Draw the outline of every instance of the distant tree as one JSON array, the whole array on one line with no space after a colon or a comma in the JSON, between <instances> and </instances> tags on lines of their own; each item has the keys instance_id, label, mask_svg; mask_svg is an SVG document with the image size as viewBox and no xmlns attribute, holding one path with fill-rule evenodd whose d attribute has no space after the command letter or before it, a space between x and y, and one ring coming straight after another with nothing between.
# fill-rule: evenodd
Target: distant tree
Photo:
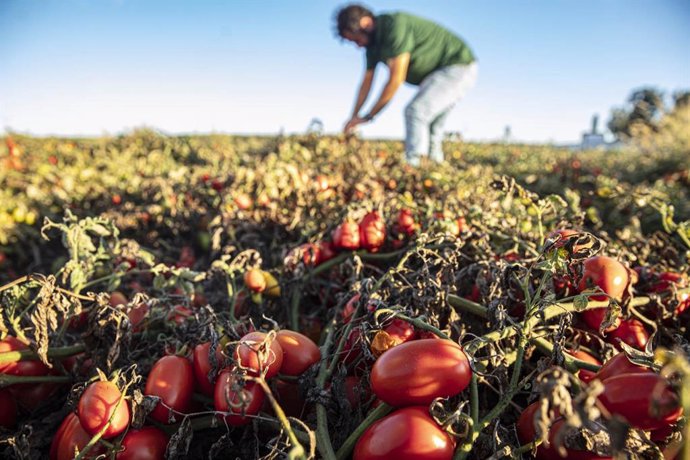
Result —
<instances>
[{"instance_id":1,"label":"distant tree","mask_svg":"<svg viewBox=\"0 0 690 460\"><path fill-rule=\"evenodd\" d=\"M690 90L681 90L674 93L673 97L674 101L674 110L681 108L686 107L690 105Z\"/></svg>"},{"instance_id":2,"label":"distant tree","mask_svg":"<svg viewBox=\"0 0 690 460\"><path fill-rule=\"evenodd\" d=\"M657 124L659 120L665 112L664 99L663 92L655 88L648 87L638 89L632 92L628 99L626 107L613 109L610 121L608 123L609 130L618 138L623 138L630 137L635 125L641 124L653 130L657 130Z\"/></svg>"}]
</instances>

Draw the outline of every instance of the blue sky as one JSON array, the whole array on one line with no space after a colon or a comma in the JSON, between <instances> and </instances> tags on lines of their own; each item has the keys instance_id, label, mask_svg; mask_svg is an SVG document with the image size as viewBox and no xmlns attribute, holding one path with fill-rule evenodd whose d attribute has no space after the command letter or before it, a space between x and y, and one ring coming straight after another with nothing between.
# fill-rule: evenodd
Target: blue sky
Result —
<instances>
[{"instance_id":1,"label":"blue sky","mask_svg":"<svg viewBox=\"0 0 690 460\"><path fill-rule=\"evenodd\" d=\"M328 1L92 0L0 0L0 127L37 134L76 134L99 135L145 125L171 132L207 132L250 133L303 132L313 117L321 119L327 132L338 132L348 117L363 68L363 52L333 37L333 13L343 2ZM605 124L612 106L622 104L633 88L652 84L669 91L690 87L690 2L686 0L533 0L529 1L383 0L366 2L375 12L403 10L435 20L461 35L475 51L480 65L477 85L450 115L446 129L461 132L470 140L498 139L508 124L517 140L569 142L578 139L596 112ZM375 122L362 128L365 137L403 137L403 108L414 93L414 87L404 87ZM377 96L388 74L385 68L379 67L373 95Z\"/></svg>"}]
</instances>

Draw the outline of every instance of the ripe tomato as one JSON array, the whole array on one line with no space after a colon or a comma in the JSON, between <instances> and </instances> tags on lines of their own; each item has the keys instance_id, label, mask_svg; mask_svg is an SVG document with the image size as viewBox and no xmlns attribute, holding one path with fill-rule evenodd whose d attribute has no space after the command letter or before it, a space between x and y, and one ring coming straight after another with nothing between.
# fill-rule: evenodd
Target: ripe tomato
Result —
<instances>
[{"instance_id":1,"label":"ripe tomato","mask_svg":"<svg viewBox=\"0 0 690 460\"><path fill-rule=\"evenodd\" d=\"M240 343L236 347L234 355L236 362L243 368L247 368L255 372L265 372L265 378L270 378L278 374L283 362L283 351L279 343L275 337L271 338L265 333L256 331L247 334L240 339Z\"/></svg>"},{"instance_id":2,"label":"ripe tomato","mask_svg":"<svg viewBox=\"0 0 690 460\"><path fill-rule=\"evenodd\" d=\"M366 214L359 223L360 241L360 246L364 249L374 252L378 250L384 244L386 236L386 225L384 220L378 212L379 211L373 211Z\"/></svg>"},{"instance_id":3,"label":"ripe tomato","mask_svg":"<svg viewBox=\"0 0 690 460\"><path fill-rule=\"evenodd\" d=\"M276 335L276 339L280 346L283 352L283 361L280 370L281 374L292 376L299 376L311 366L321 360L321 354L319 348L309 337L294 331L286 330L281 330Z\"/></svg>"},{"instance_id":4,"label":"ripe tomato","mask_svg":"<svg viewBox=\"0 0 690 460\"><path fill-rule=\"evenodd\" d=\"M8 389L4 388L0 388L0 427L10 428L15 425L17 416L17 405L14 398Z\"/></svg>"},{"instance_id":5,"label":"ripe tomato","mask_svg":"<svg viewBox=\"0 0 690 460\"><path fill-rule=\"evenodd\" d=\"M411 324L399 318L395 318L391 323L384 327L381 331L377 332L372 341L370 347L373 355L377 357L389 349L406 342L417 338L417 332Z\"/></svg>"},{"instance_id":6,"label":"ripe tomato","mask_svg":"<svg viewBox=\"0 0 690 460\"><path fill-rule=\"evenodd\" d=\"M320 257L317 261L317 265L322 263L335 257L336 255L336 250L334 247L332 242L328 241L321 241L318 243L320 252Z\"/></svg>"},{"instance_id":7,"label":"ripe tomato","mask_svg":"<svg viewBox=\"0 0 690 460\"><path fill-rule=\"evenodd\" d=\"M143 324L148 314L149 308L147 304L143 302L134 307L127 313L133 332L140 332Z\"/></svg>"},{"instance_id":8,"label":"ripe tomato","mask_svg":"<svg viewBox=\"0 0 690 460\"><path fill-rule=\"evenodd\" d=\"M115 307L119 305L125 305L129 302L128 301L126 297L122 292L118 291L113 291L110 295L109 302L110 306Z\"/></svg>"},{"instance_id":9,"label":"ripe tomato","mask_svg":"<svg viewBox=\"0 0 690 460\"><path fill-rule=\"evenodd\" d=\"M346 221L336 227L333 233L333 243L336 249L352 250L356 250L360 248L360 237L359 226L355 223L350 221Z\"/></svg>"},{"instance_id":10,"label":"ripe tomato","mask_svg":"<svg viewBox=\"0 0 690 460\"><path fill-rule=\"evenodd\" d=\"M163 432L157 428L151 426L147 426L137 430L135 429L129 430L122 440L121 445L123 450L116 455L116 460L164 460L168 442L168 436Z\"/></svg>"},{"instance_id":11,"label":"ripe tomato","mask_svg":"<svg viewBox=\"0 0 690 460\"><path fill-rule=\"evenodd\" d=\"M209 375L212 369L209 353L211 344L209 341L196 346L193 351L192 360L193 369L197 385L201 392L209 396L213 396L214 392L216 376L215 374L211 376L211 380L209 380ZM224 358L219 348L216 351L217 369L223 363Z\"/></svg>"},{"instance_id":12,"label":"ripe tomato","mask_svg":"<svg viewBox=\"0 0 690 460\"><path fill-rule=\"evenodd\" d=\"M245 415L256 415L262 407L265 397L265 393L258 383L251 381L240 381L236 375L230 370L225 370L220 374L216 383L214 395L214 406L216 411L225 412L230 414L223 416L227 423L234 426L244 425L252 420Z\"/></svg>"},{"instance_id":13,"label":"ripe tomato","mask_svg":"<svg viewBox=\"0 0 690 460\"><path fill-rule=\"evenodd\" d=\"M573 351L571 350L566 350L567 353L576 359L601 366L602 363L592 355L582 350ZM576 373L579 379L586 383L590 381L595 378L596 374L595 372L585 369L581 369Z\"/></svg>"},{"instance_id":14,"label":"ripe tomato","mask_svg":"<svg viewBox=\"0 0 690 460\"><path fill-rule=\"evenodd\" d=\"M638 365L631 362L625 354L621 352L615 355L610 359L604 363L600 369L596 374L596 378L602 381L618 375L636 373L653 372L650 368Z\"/></svg>"},{"instance_id":15,"label":"ripe tomato","mask_svg":"<svg viewBox=\"0 0 690 460\"><path fill-rule=\"evenodd\" d=\"M559 434L562 429L569 429L563 425L566 423L564 419L559 419L554 422L549 430L549 446L541 445L538 447L537 454L537 458L541 460L561 460L564 458L571 460L611 460L613 457L603 457L589 451L577 450L566 447L566 457L561 457L558 451L556 444Z\"/></svg>"},{"instance_id":16,"label":"ripe tomato","mask_svg":"<svg viewBox=\"0 0 690 460\"><path fill-rule=\"evenodd\" d=\"M343 308L342 315L343 319L343 323L348 324L352 316L355 312L357 305L361 297L360 293L356 293L349 299Z\"/></svg>"},{"instance_id":17,"label":"ripe tomato","mask_svg":"<svg viewBox=\"0 0 690 460\"><path fill-rule=\"evenodd\" d=\"M599 331L601 324L605 319L607 314L607 308L594 308L596 309L587 310L581 313L582 318L587 325L587 326L596 331ZM608 333L614 330L620 325L621 321L620 317L618 317L611 326L604 330Z\"/></svg>"},{"instance_id":18,"label":"ripe tomato","mask_svg":"<svg viewBox=\"0 0 690 460\"><path fill-rule=\"evenodd\" d=\"M372 424L361 436L357 442L353 456L353 460L382 460L386 459L407 460L451 460L454 450L454 441L446 432L441 429L428 412L428 408L424 406L413 406L397 410Z\"/></svg>"},{"instance_id":19,"label":"ripe tomato","mask_svg":"<svg viewBox=\"0 0 690 460\"><path fill-rule=\"evenodd\" d=\"M147 378L145 389L145 395L158 396L161 400L151 414L152 418L161 423L167 423L170 410L182 413L187 412L191 403L194 386L194 375L192 366L186 358L172 355L168 355L161 358L155 363Z\"/></svg>"},{"instance_id":20,"label":"ripe tomato","mask_svg":"<svg viewBox=\"0 0 690 460\"><path fill-rule=\"evenodd\" d=\"M90 442L92 436L87 433L80 424L79 417L73 413L69 413L58 429L52 441L50 452L50 460L71 460L75 458L77 449L81 452L86 445ZM85 458L89 459L93 459L104 452L103 446L98 444L89 450Z\"/></svg>"},{"instance_id":21,"label":"ripe tomato","mask_svg":"<svg viewBox=\"0 0 690 460\"><path fill-rule=\"evenodd\" d=\"M580 292L584 291L589 287L598 287L611 297L618 301L622 300L624 293L629 281L629 275L625 266L615 259L605 256L597 256L584 260L584 277L580 280L579 287ZM603 295L596 295L589 297L593 300L597 300L602 301L608 298Z\"/></svg>"},{"instance_id":22,"label":"ripe tomato","mask_svg":"<svg viewBox=\"0 0 690 460\"><path fill-rule=\"evenodd\" d=\"M48 374L49 368L41 362L37 360L25 360L0 364L0 373L18 376L42 376ZM0 353L14 351L21 351L29 348L27 344L12 336L7 336L4 340L0 341ZM27 388L33 384L16 384L12 388Z\"/></svg>"},{"instance_id":23,"label":"ripe tomato","mask_svg":"<svg viewBox=\"0 0 690 460\"><path fill-rule=\"evenodd\" d=\"M266 280L261 270L255 268L249 270L245 272L244 276L244 280L245 284L250 291L257 293L263 292L266 288Z\"/></svg>"},{"instance_id":24,"label":"ripe tomato","mask_svg":"<svg viewBox=\"0 0 690 460\"><path fill-rule=\"evenodd\" d=\"M523 445L534 441L536 434L534 426L534 422L535 414L539 408L540 404L538 400L527 406L521 413L516 424L516 428L519 440Z\"/></svg>"},{"instance_id":25,"label":"ripe tomato","mask_svg":"<svg viewBox=\"0 0 690 460\"><path fill-rule=\"evenodd\" d=\"M415 221L413 213L408 209L401 209L397 217L397 221L396 222L398 230L408 236L412 236L416 232L418 225Z\"/></svg>"},{"instance_id":26,"label":"ripe tomato","mask_svg":"<svg viewBox=\"0 0 690 460\"><path fill-rule=\"evenodd\" d=\"M642 350L644 350L649 339L649 334L646 330L642 322L634 318L622 321L619 327L609 333L606 339L609 343L617 345L619 340L632 347Z\"/></svg>"},{"instance_id":27,"label":"ripe tomato","mask_svg":"<svg viewBox=\"0 0 690 460\"><path fill-rule=\"evenodd\" d=\"M679 400L666 379L656 374L648 373L626 374L614 376L603 380L604 392L599 396L599 400L611 413L619 415L626 419L633 427L645 430L655 430L676 422L680 418L682 409L679 405Z\"/></svg>"},{"instance_id":28,"label":"ripe tomato","mask_svg":"<svg viewBox=\"0 0 690 460\"><path fill-rule=\"evenodd\" d=\"M96 435L110 420L110 425L102 435L103 439L110 439L122 433L130 423L130 410L126 400L119 401L122 395L119 389L114 383L107 381L97 381L90 384L81 395L78 405L78 414L80 422L85 431L91 435Z\"/></svg>"},{"instance_id":29,"label":"ripe tomato","mask_svg":"<svg viewBox=\"0 0 690 460\"><path fill-rule=\"evenodd\" d=\"M651 287L651 292L660 293L671 290L674 285L678 289L682 289L688 287L688 279L683 275L678 273L665 271L658 275L658 281ZM690 294L688 293L677 294L675 299L678 303L675 309L675 314L680 315L690 307Z\"/></svg>"},{"instance_id":30,"label":"ripe tomato","mask_svg":"<svg viewBox=\"0 0 690 460\"><path fill-rule=\"evenodd\" d=\"M372 389L376 396L388 404L394 406L403 406L428 404L438 397L445 397L457 395L468 386L471 376L471 370L467 356L459 345L449 340L424 339L407 342L390 349L378 358L374 364L371 374Z\"/></svg>"}]
</instances>

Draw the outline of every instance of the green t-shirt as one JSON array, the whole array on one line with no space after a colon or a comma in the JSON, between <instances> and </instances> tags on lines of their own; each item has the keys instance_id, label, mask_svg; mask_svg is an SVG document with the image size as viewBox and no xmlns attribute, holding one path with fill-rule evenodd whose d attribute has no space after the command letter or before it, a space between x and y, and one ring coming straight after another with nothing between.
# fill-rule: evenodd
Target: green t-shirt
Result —
<instances>
[{"instance_id":1,"label":"green t-shirt","mask_svg":"<svg viewBox=\"0 0 690 460\"><path fill-rule=\"evenodd\" d=\"M400 13L382 14L376 17L376 28L373 41L366 48L366 61L367 69L373 69L378 62L385 62L390 59L406 52L410 52L410 60L406 80L410 84L419 85L424 78L432 72L440 68L456 64L469 64L475 61L475 57L469 47L457 36L445 28L428 20L410 14Z\"/></svg>"}]
</instances>

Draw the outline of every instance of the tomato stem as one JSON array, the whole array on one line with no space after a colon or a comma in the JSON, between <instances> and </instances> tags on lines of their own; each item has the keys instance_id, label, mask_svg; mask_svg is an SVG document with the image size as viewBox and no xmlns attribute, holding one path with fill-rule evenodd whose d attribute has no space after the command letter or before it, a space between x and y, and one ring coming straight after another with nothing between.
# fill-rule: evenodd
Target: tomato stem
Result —
<instances>
[{"instance_id":1,"label":"tomato stem","mask_svg":"<svg viewBox=\"0 0 690 460\"><path fill-rule=\"evenodd\" d=\"M0 364L11 363L22 361L35 360L39 359L39 358L36 352L30 349L26 349L24 350L13 351L0 353ZM86 346L83 344L78 344L76 345L49 349L47 353L48 358L63 358L78 354L86 350Z\"/></svg>"},{"instance_id":2,"label":"tomato stem","mask_svg":"<svg viewBox=\"0 0 690 460\"><path fill-rule=\"evenodd\" d=\"M19 376L3 374L0 374L0 388L1 388L16 384L29 384L52 383L66 383L71 381L70 376L57 376L53 375L35 376Z\"/></svg>"}]
</instances>

